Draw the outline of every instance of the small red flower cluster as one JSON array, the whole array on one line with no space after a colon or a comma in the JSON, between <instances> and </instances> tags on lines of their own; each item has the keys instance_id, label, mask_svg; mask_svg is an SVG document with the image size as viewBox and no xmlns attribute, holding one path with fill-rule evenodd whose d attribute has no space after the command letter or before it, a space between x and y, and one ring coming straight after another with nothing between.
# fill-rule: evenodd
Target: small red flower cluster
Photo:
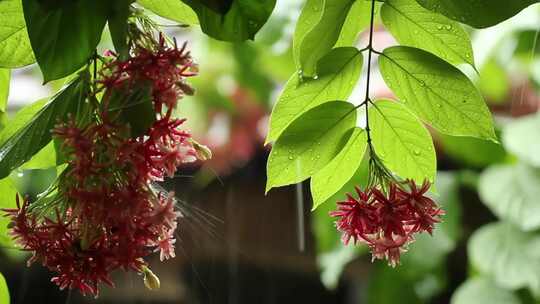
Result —
<instances>
[{"instance_id":1,"label":"small red flower cluster","mask_svg":"<svg viewBox=\"0 0 540 304\"><path fill-rule=\"evenodd\" d=\"M432 233L435 223L440 222L440 218L444 213L433 200L425 195L431 185L426 180L419 189L414 181L409 180L405 186L394 182L390 183L387 195L375 186L362 192L357 186L356 190L358 199L347 193L347 201L338 202L338 210L330 213L331 216L338 218L336 222L337 229L342 232L342 241L347 245L352 238L354 243L361 242L367 244L370 248L374 259L387 259L390 266L399 265L400 254L405 251L408 244L414 240L413 234L424 232Z\"/></svg>"},{"instance_id":2,"label":"small red flower cluster","mask_svg":"<svg viewBox=\"0 0 540 304\"><path fill-rule=\"evenodd\" d=\"M189 133L179 128L185 120L174 119L170 116L178 100L185 94L191 94L193 90L184 83L185 77L194 75L193 64L185 48L169 47L161 35L153 50L137 47L129 60L121 61L115 58L101 72L100 84L105 91L101 109L94 120L82 127L77 126L77 122L71 119L56 126L52 134L63 143L62 147L67 156L69 165L59 178L57 195L62 203L57 206L53 215L40 216L30 211L28 200L21 205L17 197L17 209L5 210L11 219L11 234L22 248L33 253L30 263L37 261L58 274L51 280L61 288L79 289L83 294L98 295L98 286L101 282L113 286L109 274L116 269L131 270L147 275L150 271L143 258L155 251L159 251L161 260L175 256L174 249L177 219L181 214L175 210L174 193L163 193L154 189L150 183L163 180L165 176L172 177L180 164L196 161L198 154ZM107 99L114 90L128 92L147 84L151 84L156 120L145 134L135 137L130 137L130 129L124 125L115 123L108 110Z\"/></svg>"}]
</instances>

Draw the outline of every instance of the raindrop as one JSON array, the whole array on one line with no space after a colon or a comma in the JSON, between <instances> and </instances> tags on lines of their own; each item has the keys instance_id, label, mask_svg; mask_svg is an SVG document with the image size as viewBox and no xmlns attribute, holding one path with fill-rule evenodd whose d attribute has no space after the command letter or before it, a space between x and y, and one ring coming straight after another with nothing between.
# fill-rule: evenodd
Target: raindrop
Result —
<instances>
[{"instance_id":1,"label":"raindrop","mask_svg":"<svg viewBox=\"0 0 540 304\"><path fill-rule=\"evenodd\" d=\"M463 100L462 103L467 103L467 100Z\"/></svg>"},{"instance_id":2,"label":"raindrop","mask_svg":"<svg viewBox=\"0 0 540 304\"><path fill-rule=\"evenodd\" d=\"M314 78L312 79L316 80L320 77L317 75L316 75L312 77Z\"/></svg>"},{"instance_id":3,"label":"raindrop","mask_svg":"<svg viewBox=\"0 0 540 304\"><path fill-rule=\"evenodd\" d=\"M446 27L444 27L448 30L451 30L452 29L452 25L446 25Z\"/></svg>"},{"instance_id":4,"label":"raindrop","mask_svg":"<svg viewBox=\"0 0 540 304\"><path fill-rule=\"evenodd\" d=\"M420 150L416 149L415 151L414 149L414 153L417 157L418 156L421 154Z\"/></svg>"},{"instance_id":5,"label":"raindrop","mask_svg":"<svg viewBox=\"0 0 540 304\"><path fill-rule=\"evenodd\" d=\"M437 28L438 30L442 30L443 28L443 26L442 25L438 25Z\"/></svg>"},{"instance_id":6,"label":"raindrop","mask_svg":"<svg viewBox=\"0 0 540 304\"><path fill-rule=\"evenodd\" d=\"M422 80L418 81L420 82L420 86L425 86L425 82Z\"/></svg>"},{"instance_id":7,"label":"raindrop","mask_svg":"<svg viewBox=\"0 0 540 304\"><path fill-rule=\"evenodd\" d=\"M291 160L295 159L294 158L294 156L293 155L289 155L288 159Z\"/></svg>"}]
</instances>

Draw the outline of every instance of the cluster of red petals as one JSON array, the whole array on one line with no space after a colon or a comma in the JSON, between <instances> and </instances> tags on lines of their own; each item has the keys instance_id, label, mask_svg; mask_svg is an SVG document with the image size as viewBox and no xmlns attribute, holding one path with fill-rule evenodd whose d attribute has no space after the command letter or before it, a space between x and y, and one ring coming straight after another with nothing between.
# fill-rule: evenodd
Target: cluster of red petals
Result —
<instances>
[{"instance_id":1,"label":"cluster of red petals","mask_svg":"<svg viewBox=\"0 0 540 304\"><path fill-rule=\"evenodd\" d=\"M22 248L33 253L29 263L38 262L57 274L51 280L61 288L79 289L83 294L97 295L100 282L111 285L110 272L119 269L144 273L147 266L143 258L159 250L161 261L175 256L174 249L177 218L182 214L175 210L174 193L159 192L152 187L152 182L162 180L166 176L172 177L179 165L197 160L197 154L188 133L180 128L184 120L171 118L171 113L179 99L192 91L184 82L185 77L194 75L191 58L184 48L169 47L161 36L153 49L136 48L130 59L124 61L114 58L101 72L100 84L105 91L104 97L112 90L129 90L151 83L156 120L145 134L132 138L128 127L114 123L114 117L110 117L106 108L98 114L96 119L84 126L80 126L73 120L58 124L53 131L54 137L63 143L63 149L67 155L69 165L58 181L58 195L62 203L53 211L54 215L39 216L29 211L28 200L21 204L17 197L17 209L4 210L11 221L11 235Z\"/></svg>"},{"instance_id":2,"label":"cluster of red petals","mask_svg":"<svg viewBox=\"0 0 540 304\"><path fill-rule=\"evenodd\" d=\"M415 233L427 232L431 234L436 223L440 222L440 218L444 213L433 200L425 196L431 185L426 180L419 189L414 181L408 181L404 184L391 183L387 195L375 186L362 192L357 186L356 190L358 199L347 193L347 201L338 202L338 210L330 213L330 215L337 218L336 227L342 234L342 241L347 245L352 239L354 243L366 243L370 248L374 259L386 259L391 266L396 266L399 262L401 253L405 251L409 243L413 241Z\"/></svg>"}]
</instances>

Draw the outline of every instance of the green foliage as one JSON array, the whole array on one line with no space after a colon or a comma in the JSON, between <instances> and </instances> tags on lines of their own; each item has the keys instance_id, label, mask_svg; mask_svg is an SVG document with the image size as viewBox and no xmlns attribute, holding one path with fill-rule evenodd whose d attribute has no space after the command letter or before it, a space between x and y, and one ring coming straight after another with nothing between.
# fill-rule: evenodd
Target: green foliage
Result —
<instances>
[{"instance_id":1,"label":"green foliage","mask_svg":"<svg viewBox=\"0 0 540 304\"><path fill-rule=\"evenodd\" d=\"M510 91L510 80L506 72L500 64L494 59L490 59L481 67L480 72L480 77L478 82L478 86L483 96L485 96L489 104L490 103L502 103L506 102L506 98Z\"/></svg>"},{"instance_id":2,"label":"green foliage","mask_svg":"<svg viewBox=\"0 0 540 304\"><path fill-rule=\"evenodd\" d=\"M505 146L509 151L528 163L535 166L540 167L540 142L540 136L533 136L530 134L539 134L540 130L540 114L533 114L510 123L503 131L502 140Z\"/></svg>"},{"instance_id":3,"label":"green foliage","mask_svg":"<svg viewBox=\"0 0 540 304\"><path fill-rule=\"evenodd\" d=\"M454 64L467 63L474 66L474 58L471 43L468 35L462 27L456 22L426 9L421 6L414 0L390 0L385 2L381 10L381 14L382 20L385 26L402 45L420 48L430 52Z\"/></svg>"},{"instance_id":4,"label":"green foliage","mask_svg":"<svg viewBox=\"0 0 540 304\"><path fill-rule=\"evenodd\" d=\"M373 144L376 152L380 157L388 168L403 179L412 179L420 183L426 179L433 182L436 174L436 160L435 149L430 134L418 119L404 106L395 102L387 100L378 100L370 109L370 125Z\"/></svg>"},{"instance_id":5,"label":"green foliage","mask_svg":"<svg viewBox=\"0 0 540 304\"><path fill-rule=\"evenodd\" d=\"M183 3L179 0L137 0L137 2L145 8L162 17L171 20L184 24L190 24L188 25L198 24L197 16L193 10L187 5Z\"/></svg>"},{"instance_id":6,"label":"green foliage","mask_svg":"<svg viewBox=\"0 0 540 304\"><path fill-rule=\"evenodd\" d=\"M336 43L334 47L339 47L350 46L355 45L356 42L360 33L368 27L370 23L370 14L371 2L364 0L358 0L354 1L342 26L340 34ZM376 4L376 12L380 6L379 4ZM300 24L296 25L300 27Z\"/></svg>"},{"instance_id":7,"label":"green foliage","mask_svg":"<svg viewBox=\"0 0 540 304\"><path fill-rule=\"evenodd\" d=\"M313 176L311 180L311 190L313 201L313 209L315 209L329 198L335 194L353 177L363 158L367 147L366 136L366 132L362 129L356 128L351 130L352 134L346 144L336 157L327 165Z\"/></svg>"},{"instance_id":8,"label":"green foliage","mask_svg":"<svg viewBox=\"0 0 540 304\"><path fill-rule=\"evenodd\" d=\"M443 60L425 51L409 47L397 46L386 49L379 58L380 69L387 84L406 106L422 119L436 129L443 133L456 136L471 136L496 141L491 115L480 94L469 79L459 70Z\"/></svg>"},{"instance_id":9,"label":"green foliage","mask_svg":"<svg viewBox=\"0 0 540 304\"><path fill-rule=\"evenodd\" d=\"M115 49L117 53L121 58L125 60L128 56L129 50L128 41L128 20L130 13L130 5L135 0L117 0L113 2L113 4L108 19L108 25L111 36Z\"/></svg>"},{"instance_id":10,"label":"green foliage","mask_svg":"<svg viewBox=\"0 0 540 304\"><path fill-rule=\"evenodd\" d=\"M477 28L485 28L499 23L517 14L523 9L531 4L539 2L538 0L513 0L511 1L501 0L421 0L415 0L420 4L428 9L444 15L450 18Z\"/></svg>"},{"instance_id":11,"label":"green foliage","mask_svg":"<svg viewBox=\"0 0 540 304\"><path fill-rule=\"evenodd\" d=\"M0 274L0 303L8 304L10 303L10 299L9 290L5 279L1 273Z\"/></svg>"},{"instance_id":12,"label":"green foliage","mask_svg":"<svg viewBox=\"0 0 540 304\"><path fill-rule=\"evenodd\" d=\"M44 82L61 78L69 75L81 68L93 55L101 37L103 29L110 11L110 0L93 0L63 1L59 3L31 0L23 0L24 14L32 48L44 77Z\"/></svg>"},{"instance_id":13,"label":"green foliage","mask_svg":"<svg viewBox=\"0 0 540 304\"><path fill-rule=\"evenodd\" d=\"M8 99L10 86L11 72L9 69L0 69L0 112L1 112L5 113Z\"/></svg>"},{"instance_id":14,"label":"green foliage","mask_svg":"<svg viewBox=\"0 0 540 304\"><path fill-rule=\"evenodd\" d=\"M132 89L119 89L112 92L109 103L110 103L109 114L113 118L128 125L131 130L132 136L138 136L144 134L156 119L151 96L152 92L150 86L142 86L134 90Z\"/></svg>"},{"instance_id":15,"label":"green foliage","mask_svg":"<svg viewBox=\"0 0 540 304\"><path fill-rule=\"evenodd\" d=\"M317 67L317 63L327 52L331 50L338 40L343 26L350 10L355 0L308 0L299 18L294 36L293 45L293 53L297 68L303 76L313 77L318 74Z\"/></svg>"},{"instance_id":16,"label":"green foliage","mask_svg":"<svg viewBox=\"0 0 540 304\"><path fill-rule=\"evenodd\" d=\"M540 286L540 237L534 234L521 231L511 224L501 222L485 225L475 232L469 241L468 248L469 257L473 266L482 274L492 278L496 284L508 289L515 290L526 287L530 288L534 292L538 294Z\"/></svg>"},{"instance_id":17,"label":"green foliage","mask_svg":"<svg viewBox=\"0 0 540 304\"><path fill-rule=\"evenodd\" d=\"M191 7L197 14L203 32L212 37L219 40L239 42L250 39L254 39L255 35L265 23L271 14L274 8L276 0L233 0L229 9L216 11L210 6L198 0L181 0Z\"/></svg>"},{"instance_id":18,"label":"green foliage","mask_svg":"<svg viewBox=\"0 0 540 304\"><path fill-rule=\"evenodd\" d=\"M0 190L2 194L2 200L0 200L0 208L16 208L16 199L17 191L10 176L5 178L0 179ZM13 247L13 243L11 238L8 232L8 224L10 223L10 219L4 216L0 217L0 245L9 248ZM1 303L5 302L0 302Z\"/></svg>"},{"instance_id":19,"label":"green foliage","mask_svg":"<svg viewBox=\"0 0 540 304\"><path fill-rule=\"evenodd\" d=\"M21 0L2 0L0 3L0 68L12 68L21 67L35 62L35 60L30 43L26 28L26 24L24 18Z\"/></svg>"},{"instance_id":20,"label":"green foliage","mask_svg":"<svg viewBox=\"0 0 540 304\"><path fill-rule=\"evenodd\" d=\"M300 182L312 176L327 165L341 150L348 140L347 136L352 135L348 131L355 126L356 114L351 103L340 101L335 101L323 104L305 113L291 124L283 133L274 145L269 157L267 169L267 193L271 188Z\"/></svg>"},{"instance_id":21,"label":"green foliage","mask_svg":"<svg viewBox=\"0 0 540 304\"><path fill-rule=\"evenodd\" d=\"M502 289L489 279L483 278L474 278L468 280L458 288L452 297L451 304L521 304L520 299L510 291Z\"/></svg>"},{"instance_id":22,"label":"green foliage","mask_svg":"<svg viewBox=\"0 0 540 304\"><path fill-rule=\"evenodd\" d=\"M398 302L410 304L420 304L422 301L415 292L413 283L409 281L401 269L393 269L381 264L375 266L373 275L368 286L368 290L367 303L387 304L394 304ZM393 282L390 284L387 282Z\"/></svg>"},{"instance_id":23,"label":"green foliage","mask_svg":"<svg viewBox=\"0 0 540 304\"><path fill-rule=\"evenodd\" d=\"M500 163L506 160L507 154L503 147L500 144L471 137L457 137L440 134L439 138L445 154L449 155L453 159L458 161L467 166L479 168L485 167L492 164Z\"/></svg>"},{"instance_id":24,"label":"green foliage","mask_svg":"<svg viewBox=\"0 0 540 304\"><path fill-rule=\"evenodd\" d=\"M15 126L10 126L1 132L7 135L0 135L1 138L5 139L0 146L0 177L6 177L14 169L18 167L27 161L51 141L51 130L58 121L58 120L65 121L69 114L77 117L86 110L83 108L88 106L85 102L88 84L84 74L82 77L77 78L56 95L49 100L32 118L19 128L15 129ZM20 115L18 120L22 125L23 117L32 112L34 108L26 111Z\"/></svg>"},{"instance_id":25,"label":"green foliage","mask_svg":"<svg viewBox=\"0 0 540 304\"><path fill-rule=\"evenodd\" d=\"M268 142L275 141L289 124L303 113L325 102L336 100L346 100L351 93L360 75L363 59L362 55L357 49L350 47L336 48L319 61L318 68L319 74L317 79L303 80L300 75L295 74L288 81L272 112L270 120L269 129L266 141Z\"/></svg>"}]
</instances>

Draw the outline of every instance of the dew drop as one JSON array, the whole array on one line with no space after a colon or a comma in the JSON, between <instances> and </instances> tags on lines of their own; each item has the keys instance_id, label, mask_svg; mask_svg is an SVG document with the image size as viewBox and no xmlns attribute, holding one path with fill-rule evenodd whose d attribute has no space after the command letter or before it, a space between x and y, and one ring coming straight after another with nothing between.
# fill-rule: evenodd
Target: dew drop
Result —
<instances>
[{"instance_id":1,"label":"dew drop","mask_svg":"<svg viewBox=\"0 0 540 304\"><path fill-rule=\"evenodd\" d=\"M414 150L414 154L417 156L419 156L421 154L420 150Z\"/></svg>"},{"instance_id":2,"label":"dew drop","mask_svg":"<svg viewBox=\"0 0 540 304\"><path fill-rule=\"evenodd\" d=\"M452 25L446 25L446 27L444 27L448 30L451 30L452 29Z\"/></svg>"},{"instance_id":3,"label":"dew drop","mask_svg":"<svg viewBox=\"0 0 540 304\"><path fill-rule=\"evenodd\" d=\"M438 25L437 28L438 30L442 30L443 28L443 26L442 25Z\"/></svg>"},{"instance_id":4,"label":"dew drop","mask_svg":"<svg viewBox=\"0 0 540 304\"><path fill-rule=\"evenodd\" d=\"M294 156L293 155L289 155L288 159L291 160L295 159L294 158Z\"/></svg>"},{"instance_id":5,"label":"dew drop","mask_svg":"<svg viewBox=\"0 0 540 304\"><path fill-rule=\"evenodd\" d=\"M425 86L425 82L422 80L420 80L420 86Z\"/></svg>"}]
</instances>

